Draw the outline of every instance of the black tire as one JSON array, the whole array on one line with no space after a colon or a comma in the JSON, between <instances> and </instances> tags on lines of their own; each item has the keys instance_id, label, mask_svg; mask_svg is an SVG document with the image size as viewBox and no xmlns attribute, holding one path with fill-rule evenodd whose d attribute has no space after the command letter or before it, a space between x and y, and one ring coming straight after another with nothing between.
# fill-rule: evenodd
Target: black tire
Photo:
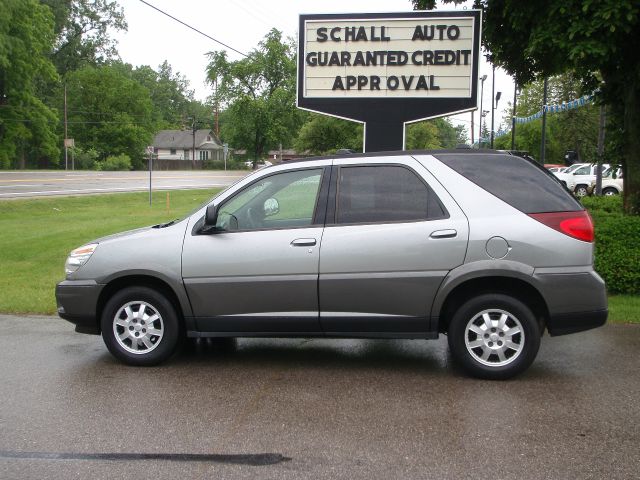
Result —
<instances>
[{"instance_id":1,"label":"black tire","mask_svg":"<svg viewBox=\"0 0 640 480\"><path fill-rule=\"evenodd\" d=\"M129 365L138 366L149 366L158 364L166 360L175 352L182 335L179 318L173 305L163 294L151 288L139 286L122 289L113 295L106 304L101 316L101 327L103 340L110 352L119 360ZM116 332L127 337L122 340L116 337ZM127 314L126 306L128 306L132 315ZM153 334L158 331L158 335Z\"/></svg>"},{"instance_id":2,"label":"black tire","mask_svg":"<svg viewBox=\"0 0 640 480\"><path fill-rule=\"evenodd\" d=\"M608 187L602 190L602 194L605 196L609 196L618 195L618 191L614 188L610 187Z\"/></svg>"},{"instance_id":3,"label":"black tire","mask_svg":"<svg viewBox=\"0 0 640 480\"><path fill-rule=\"evenodd\" d=\"M451 318L448 330L448 342L455 361L461 365L472 376L485 379L504 380L519 374L528 368L536 357L540 345L541 329L531 310L519 300L504 294L482 294L468 300L461 305ZM488 316L491 327L486 324L484 313ZM481 357L488 352L493 352L485 360ZM502 327L500 325L505 312L507 316ZM483 331L481 336L470 329ZM514 333L521 326L522 334ZM474 347L478 343L482 344Z\"/></svg>"},{"instance_id":4,"label":"black tire","mask_svg":"<svg viewBox=\"0 0 640 480\"><path fill-rule=\"evenodd\" d=\"M585 185L577 185L574 190L576 196L581 197L586 197L588 194L588 187Z\"/></svg>"}]
</instances>

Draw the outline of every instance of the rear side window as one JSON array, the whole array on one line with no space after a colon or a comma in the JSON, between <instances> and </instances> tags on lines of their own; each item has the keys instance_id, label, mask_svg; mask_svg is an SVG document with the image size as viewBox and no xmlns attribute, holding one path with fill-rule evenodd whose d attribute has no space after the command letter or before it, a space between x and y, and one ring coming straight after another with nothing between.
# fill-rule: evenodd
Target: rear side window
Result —
<instances>
[{"instance_id":1,"label":"rear side window","mask_svg":"<svg viewBox=\"0 0 640 480\"><path fill-rule=\"evenodd\" d=\"M352 167L340 167L338 181L337 220L339 224L395 222L424 220L440 218L446 218L447 214L440 202L433 192L412 170L399 166L356 166Z\"/></svg>"},{"instance_id":2,"label":"rear side window","mask_svg":"<svg viewBox=\"0 0 640 480\"><path fill-rule=\"evenodd\" d=\"M525 213L534 213L564 211L578 211L583 210L581 204L574 199L551 174L540 167L518 156L494 154L434 154L440 161L482 188L517 209Z\"/></svg>"}]
</instances>

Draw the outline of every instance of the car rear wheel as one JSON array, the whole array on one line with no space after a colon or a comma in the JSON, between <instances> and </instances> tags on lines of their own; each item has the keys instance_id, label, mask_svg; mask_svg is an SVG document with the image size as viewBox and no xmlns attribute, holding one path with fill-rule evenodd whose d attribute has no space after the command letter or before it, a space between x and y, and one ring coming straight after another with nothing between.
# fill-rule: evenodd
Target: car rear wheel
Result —
<instances>
[{"instance_id":1,"label":"car rear wheel","mask_svg":"<svg viewBox=\"0 0 640 480\"><path fill-rule=\"evenodd\" d=\"M586 185L579 185L575 187L575 192L576 196L580 197L584 197L588 195L588 189Z\"/></svg>"},{"instance_id":2,"label":"car rear wheel","mask_svg":"<svg viewBox=\"0 0 640 480\"><path fill-rule=\"evenodd\" d=\"M176 310L168 299L158 291L147 287L128 287L116 293L107 303L102 313L101 326L103 339L110 352L117 358L126 364L138 366L148 366L157 364L169 358L175 352L180 336L180 326Z\"/></svg>"},{"instance_id":3,"label":"car rear wheel","mask_svg":"<svg viewBox=\"0 0 640 480\"><path fill-rule=\"evenodd\" d=\"M460 306L451 319L448 332L448 342L454 358L467 372L476 377L488 379L505 379L510 378L526 370L534 360L539 349L541 332L539 325L530 309L518 299L502 294L483 294L468 300Z\"/></svg>"},{"instance_id":4,"label":"car rear wheel","mask_svg":"<svg viewBox=\"0 0 640 480\"><path fill-rule=\"evenodd\" d=\"M615 189L610 187L608 188L603 189L602 194L605 196L611 196L619 194L617 193L619 192Z\"/></svg>"}]
</instances>

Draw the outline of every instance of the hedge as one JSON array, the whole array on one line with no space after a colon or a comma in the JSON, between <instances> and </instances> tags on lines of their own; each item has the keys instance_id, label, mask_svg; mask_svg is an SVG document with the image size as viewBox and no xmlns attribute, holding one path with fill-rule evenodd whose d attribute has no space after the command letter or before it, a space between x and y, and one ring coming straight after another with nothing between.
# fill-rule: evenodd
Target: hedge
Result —
<instances>
[{"instance_id":1,"label":"hedge","mask_svg":"<svg viewBox=\"0 0 640 480\"><path fill-rule=\"evenodd\" d=\"M640 294L640 216L624 215L622 208L622 199L619 195L609 197L587 197L582 200L583 205L587 208L593 219L595 228L595 269L604 278L609 293L626 294Z\"/></svg>"}]
</instances>

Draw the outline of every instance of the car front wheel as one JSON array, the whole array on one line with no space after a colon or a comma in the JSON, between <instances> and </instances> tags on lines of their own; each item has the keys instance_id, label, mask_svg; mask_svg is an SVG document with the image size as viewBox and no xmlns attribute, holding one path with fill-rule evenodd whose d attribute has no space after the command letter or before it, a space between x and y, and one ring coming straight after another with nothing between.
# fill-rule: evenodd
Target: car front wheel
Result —
<instances>
[{"instance_id":1,"label":"car front wheel","mask_svg":"<svg viewBox=\"0 0 640 480\"><path fill-rule=\"evenodd\" d=\"M588 191L587 186L583 185L579 185L575 187L575 195L579 197L584 197L588 195Z\"/></svg>"},{"instance_id":2,"label":"car front wheel","mask_svg":"<svg viewBox=\"0 0 640 480\"><path fill-rule=\"evenodd\" d=\"M180 336L180 326L176 310L168 299L158 291L147 287L128 287L116 293L107 303L102 313L101 326L103 339L110 352L117 358L126 364L138 366L148 366L157 364L169 358L175 352Z\"/></svg>"},{"instance_id":3,"label":"car front wheel","mask_svg":"<svg viewBox=\"0 0 640 480\"><path fill-rule=\"evenodd\" d=\"M454 358L467 372L476 377L488 379L505 379L515 376L528 368L535 358L539 349L541 332L538 323L530 309L518 299L504 294L483 294L468 300L460 306L451 319L448 332L448 342Z\"/></svg>"},{"instance_id":4,"label":"car front wheel","mask_svg":"<svg viewBox=\"0 0 640 480\"><path fill-rule=\"evenodd\" d=\"M609 196L618 195L618 191L614 188L606 188L602 190L602 194L605 196Z\"/></svg>"}]
</instances>

